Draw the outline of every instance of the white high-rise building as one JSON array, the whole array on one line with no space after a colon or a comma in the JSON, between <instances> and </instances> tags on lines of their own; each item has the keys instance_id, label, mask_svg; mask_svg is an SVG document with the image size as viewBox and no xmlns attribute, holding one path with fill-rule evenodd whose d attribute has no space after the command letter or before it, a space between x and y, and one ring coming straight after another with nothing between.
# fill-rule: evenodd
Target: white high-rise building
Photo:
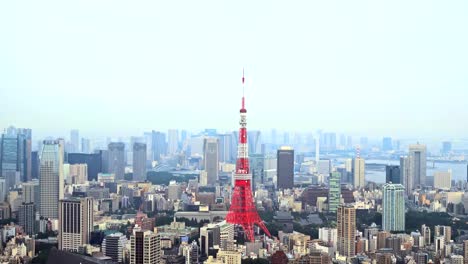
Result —
<instances>
[{"instance_id":1,"label":"white high-rise building","mask_svg":"<svg viewBox=\"0 0 468 264\"><path fill-rule=\"evenodd\" d=\"M386 231L405 231L405 191L404 187L400 184L394 184L388 183L383 186L383 197L382 204L383 208L382 223L382 229Z\"/></svg>"},{"instance_id":2,"label":"white high-rise building","mask_svg":"<svg viewBox=\"0 0 468 264\"><path fill-rule=\"evenodd\" d=\"M80 246L89 243L94 226L94 207L92 198L87 197L85 198L75 198L63 200L60 200L59 205L59 232L58 241L60 250L72 251L77 252Z\"/></svg>"},{"instance_id":3,"label":"white high-rise building","mask_svg":"<svg viewBox=\"0 0 468 264\"><path fill-rule=\"evenodd\" d=\"M409 146L409 156L411 157L410 168L410 174L413 179L413 187L420 187L426 185L426 162L427 164L426 157L426 145L418 144L414 144Z\"/></svg>"},{"instance_id":4,"label":"white high-rise building","mask_svg":"<svg viewBox=\"0 0 468 264\"><path fill-rule=\"evenodd\" d=\"M441 171L434 172L434 188L441 189L450 189L451 187L452 176L452 172L449 168L449 170L445 172Z\"/></svg>"},{"instance_id":5,"label":"white high-rise building","mask_svg":"<svg viewBox=\"0 0 468 264\"><path fill-rule=\"evenodd\" d=\"M63 149L64 145L62 140L45 140L43 143L40 161L40 203L39 210L41 216L47 218L58 219L59 215L59 200L64 198L64 184L63 161L64 156L63 153Z\"/></svg>"},{"instance_id":6,"label":"white high-rise building","mask_svg":"<svg viewBox=\"0 0 468 264\"><path fill-rule=\"evenodd\" d=\"M361 188L365 186L365 160L362 158L358 157L353 160L353 171L354 187L357 188Z\"/></svg>"}]
</instances>

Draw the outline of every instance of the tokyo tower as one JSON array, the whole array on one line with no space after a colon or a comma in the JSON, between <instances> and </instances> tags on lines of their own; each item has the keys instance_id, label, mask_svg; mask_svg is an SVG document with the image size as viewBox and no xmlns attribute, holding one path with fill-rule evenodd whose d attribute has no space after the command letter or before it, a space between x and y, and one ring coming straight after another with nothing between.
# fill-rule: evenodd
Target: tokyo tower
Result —
<instances>
[{"instance_id":1,"label":"tokyo tower","mask_svg":"<svg viewBox=\"0 0 468 264\"><path fill-rule=\"evenodd\" d=\"M254 240L254 226L255 224L261 228L267 236L271 236L262 220L259 216L253 198L251 186L252 175L250 174L248 154L247 133L247 124L246 119L247 115L247 111L245 107L245 97L243 94L242 101L242 107L240 110L240 122L238 150L236 166L236 171L234 175L234 188L232 196L231 205L228 213L226 217L226 222L237 225L242 227L247 238L250 242ZM242 84L244 89L245 78L243 73L242 80Z\"/></svg>"}]
</instances>

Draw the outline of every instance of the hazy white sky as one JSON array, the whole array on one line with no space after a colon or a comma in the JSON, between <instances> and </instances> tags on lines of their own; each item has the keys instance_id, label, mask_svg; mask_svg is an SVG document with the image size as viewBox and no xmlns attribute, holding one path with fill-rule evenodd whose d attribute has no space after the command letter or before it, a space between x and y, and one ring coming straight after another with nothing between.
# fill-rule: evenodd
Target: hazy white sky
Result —
<instances>
[{"instance_id":1,"label":"hazy white sky","mask_svg":"<svg viewBox=\"0 0 468 264\"><path fill-rule=\"evenodd\" d=\"M0 1L0 129L12 125L31 128L38 134L65 133L72 128L78 128L85 134L129 135L152 129L183 128L194 129L206 127L233 130L238 127L238 109L240 104L242 67L246 67L246 89L249 124L252 129L323 130L358 134L403 136L436 136L453 137L466 136L468 129L468 0L436 1L262 1L62 1Z\"/></svg>"}]
</instances>

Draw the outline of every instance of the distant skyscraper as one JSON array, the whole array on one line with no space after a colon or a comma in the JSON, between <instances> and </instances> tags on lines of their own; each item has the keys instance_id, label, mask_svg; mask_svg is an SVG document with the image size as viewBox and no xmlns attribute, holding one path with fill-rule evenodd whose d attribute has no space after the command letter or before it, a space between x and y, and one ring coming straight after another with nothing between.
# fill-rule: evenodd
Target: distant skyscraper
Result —
<instances>
[{"instance_id":1,"label":"distant skyscraper","mask_svg":"<svg viewBox=\"0 0 468 264\"><path fill-rule=\"evenodd\" d=\"M353 171L354 187L357 188L361 188L365 186L365 160L362 158L358 157L353 160Z\"/></svg>"},{"instance_id":2,"label":"distant skyscraper","mask_svg":"<svg viewBox=\"0 0 468 264\"><path fill-rule=\"evenodd\" d=\"M109 172L115 174L116 180L122 180L124 179L125 171L125 144L121 142L111 142L108 146L109 168Z\"/></svg>"},{"instance_id":3,"label":"distant skyscraper","mask_svg":"<svg viewBox=\"0 0 468 264\"><path fill-rule=\"evenodd\" d=\"M36 212L34 203L21 203L23 204L19 206L18 217L18 224L22 227L24 232L29 235L32 236L36 234L35 221L36 216Z\"/></svg>"},{"instance_id":4,"label":"distant skyscraper","mask_svg":"<svg viewBox=\"0 0 468 264\"><path fill-rule=\"evenodd\" d=\"M405 191L404 187L400 184L394 184L386 183L383 187L383 198L382 203L383 209L382 222L382 226L383 230L388 231L405 231Z\"/></svg>"},{"instance_id":5,"label":"distant skyscraper","mask_svg":"<svg viewBox=\"0 0 468 264\"><path fill-rule=\"evenodd\" d=\"M133 146L133 180L140 181L145 181L146 179L146 163L147 157L146 158L147 151L146 147L147 148L146 144L142 143L134 143Z\"/></svg>"},{"instance_id":6,"label":"distant skyscraper","mask_svg":"<svg viewBox=\"0 0 468 264\"><path fill-rule=\"evenodd\" d=\"M115 233L113 234L107 235L104 239L102 245L102 251L105 256L112 258L112 261L116 263L120 264L124 263L124 253L125 247L127 243L127 239L126 236L121 233Z\"/></svg>"},{"instance_id":7,"label":"distant skyscraper","mask_svg":"<svg viewBox=\"0 0 468 264\"><path fill-rule=\"evenodd\" d=\"M163 132L152 131L152 144L153 160L158 161L160 161L161 157L161 156L165 156L167 153L166 136Z\"/></svg>"},{"instance_id":8,"label":"distant skyscraper","mask_svg":"<svg viewBox=\"0 0 468 264\"><path fill-rule=\"evenodd\" d=\"M336 149L336 133L324 133L322 136L323 139L321 145L322 150L327 151L335 151Z\"/></svg>"},{"instance_id":9,"label":"distant skyscraper","mask_svg":"<svg viewBox=\"0 0 468 264\"><path fill-rule=\"evenodd\" d=\"M96 153L92 153L88 154L82 153L72 153L68 154L68 162L70 165L77 164L87 164L87 174L88 178L85 180L97 180L98 173L106 172L102 163L108 163L107 150Z\"/></svg>"},{"instance_id":10,"label":"distant skyscraper","mask_svg":"<svg viewBox=\"0 0 468 264\"><path fill-rule=\"evenodd\" d=\"M31 152L31 173L32 179L38 179L39 177L39 153L38 151L35 151Z\"/></svg>"},{"instance_id":11,"label":"distant skyscraper","mask_svg":"<svg viewBox=\"0 0 468 264\"><path fill-rule=\"evenodd\" d=\"M76 252L81 245L89 244L91 232L93 231L94 225L94 212L93 199L88 197L89 198L73 198L64 200L60 200L59 207L60 214L59 215L59 231L58 242L60 250L71 251Z\"/></svg>"},{"instance_id":12,"label":"distant skyscraper","mask_svg":"<svg viewBox=\"0 0 468 264\"><path fill-rule=\"evenodd\" d=\"M232 143L232 134L222 134L218 136L219 140L219 161L228 163L232 162L233 158L232 154L233 150Z\"/></svg>"},{"instance_id":13,"label":"distant skyscraper","mask_svg":"<svg viewBox=\"0 0 468 264\"><path fill-rule=\"evenodd\" d=\"M64 147L62 141L58 140L44 140L43 144L40 162L40 205L39 210L41 216L47 218L58 219L59 215L58 206L59 200L64 198L64 184L63 161L63 149Z\"/></svg>"},{"instance_id":14,"label":"distant skyscraper","mask_svg":"<svg viewBox=\"0 0 468 264\"><path fill-rule=\"evenodd\" d=\"M147 264L160 263L162 262L161 253L160 236L150 231L134 231L134 235L131 236L130 241L130 264Z\"/></svg>"},{"instance_id":15,"label":"distant skyscraper","mask_svg":"<svg viewBox=\"0 0 468 264\"><path fill-rule=\"evenodd\" d=\"M386 183L403 184L403 183L401 176L400 167L395 165L386 165Z\"/></svg>"},{"instance_id":16,"label":"distant skyscraper","mask_svg":"<svg viewBox=\"0 0 468 264\"><path fill-rule=\"evenodd\" d=\"M178 151L178 140L179 136L178 134L178 130L174 129L170 129L168 132L168 153L169 155L173 155L177 153Z\"/></svg>"},{"instance_id":17,"label":"distant skyscraper","mask_svg":"<svg viewBox=\"0 0 468 264\"><path fill-rule=\"evenodd\" d=\"M411 155L406 157L400 157L400 178L402 179L404 187L405 187L406 195L409 196L412 192L414 186L413 181L414 180L412 176L411 170L412 166L412 159Z\"/></svg>"},{"instance_id":18,"label":"distant skyscraper","mask_svg":"<svg viewBox=\"0 0 468 264\"><path fill-rule=\"evenodd\" d=\"M348 257L353 257L355 254L355 248L356 226L356 209L351 206L342 205L338 207L337 214L337 221L338 243L338 251L340 255Z\"/></svg>"},{"instance_id":19,"label":"distant skyscraper","mask_svg":"<svg viewBox=\"0 0 468 264\"><path fill-rule=\"evenodd\" d=\"M84 153L91 153L91 144L90 139L84 138L83 138L81 140L81 152Z\"/></svg>"},{"instance_id":20,"label":"distant skyscraper","mask_svg":"<svg viewBox=\"0 0 468 264\"><path fill-rule=\"evenodd\" d=\"M79 130L75 129L74 129L70 131L70 142L72 146L72 148L70 151L70 153L79 153L80 151L80 143Z\"/></svg>"},{"instance_id":21,"label":"distant skyscraper","mask_svg":"<svg viewBox=\"0 0 468 264\"><path fill-rule=\"evenodd\" d=\"M261 135L260 131L249 131L248 134L248 139L249 153L252 154L256 154L261 153Z\"/></svg>"},{"instance_id":22,"label":"distant skyscraper","mask_svg":"<svg viewBox=\"0 0 468 264\"><path fill-rule=\"evenodd\" d=\"M20 172L20 181L27 181L32 179L32 175L31 170L32 170L31 155L31 129L25 129L10 127L6 133L2 134L0 141L0 176L4 177L8 174L11 173Z\"/></svg>"},{"instance_id":23,"label":"distant skyscraper","mask_svg":"<svg viewBox=\"0 0 468 264\"><path fill-rule=\"evenodd\" d=\"M253 190L256 190L257 186L264 183L264 159L265 159L264 155L260 154L252 154L250 155L249 156L250 168L252 175Z\"/></svg>"},{"instance_id":24,"label":"distant skyscraper","mask_svg":"<svg viewBox=\"0 0 468 264\"><path fill-rule=\"evenodd\" d=\"M364 150L368 148L368 138L366 137L361 137L360 140L360 148Z\"/></svg>"},{"instance_id":25,"label":"distant skyscraper","mask_svg":"<svg viewBox=\"0 0 468 264\"><path fill-rule=\"evenodd\" d=\"M442 142L442 151L441 151L443 154L447 154L451 152L452 150L452 143L449 141L446 141Z\"/></svg>"},{"instance_id":26,"label":"distant skyscraper","mask_svg":"<svg viewBox=\"0 0 468 264\"><path fill-rule=\"evenodd\" d=\"M426 146L421 144L415 144L409 146L409 155L411 158L410 169L410 173L413 179L413 186L416 187L420 187L425 185L426 183Z\"/></svg>"},{"instance_id":27,"label":"distant skyscraper","mask_svg":"<svg viewBox=\"0 0 468 264\"><path fill-rule=\"evenodd\" d=\"M452 172L450 169L447 171L438 171L434 172L434 188L441 189L450 189L451 187L452 176Z\"/></svg>"},{"instance_id":28,"label":"distant skyscraper","mask_svg":"<svg viewBox=\"0 0 468 264\"><path fill-rule=\"evenodd\" d=\"M391 137L384 137L382 143L382 150L385 151L389 151L393 150L392 139Z\"/></svg>"},{"instance_id":29,"label":"distant skyscraper","mask_svg":"<svg viewBox=\"0 0 468 264\"><path fill-rule=\"evenodd\" d=\"M340 182L341 178L341 174L338 172L333 172L330 174L329 181L329 187L328 206L329 212L337 213L337 208L338 208L341 203L341 184Z\"/></svg>"},{"instance_id":30,"label":"distant skyscraper","mask_svg":"<svg viewBox=\"0 0 468 264\"><path fill-rule=\"evenodd\" d=\"M219 164L218 157L218 153L219 143L217 138L213 138L209 137L211 138L205 138L204 143L204 170L206 171L207 175L207 184L210 185L215 185L218 179Z\"/></svg>"},{"instance_id":31,"label":"distant skyscraper","mask_svg":"<svg viewBox=\"0 0 468 264\"><path fill-rule=\"evenodd\" d=\"M281 147L277 152L277 189L290 189L294 187L294 150L290 147Z\"/></svg>"}]
</instances>

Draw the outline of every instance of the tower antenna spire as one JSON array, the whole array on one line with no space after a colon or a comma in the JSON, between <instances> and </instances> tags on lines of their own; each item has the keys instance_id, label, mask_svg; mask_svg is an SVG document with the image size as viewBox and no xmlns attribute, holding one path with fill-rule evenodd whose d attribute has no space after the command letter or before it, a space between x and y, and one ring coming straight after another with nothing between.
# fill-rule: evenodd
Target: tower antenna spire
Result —
<instances>
[{"instance_id":1,"label":"tower antenna spire","mask_svg":"<svg viewBox=\"0 0 468 264\"><path fill-rule=\"evenodd\" d=\"M245 109L245 82L244 67L242 70L242 109Z\"/></svg>"}]
</instances>

